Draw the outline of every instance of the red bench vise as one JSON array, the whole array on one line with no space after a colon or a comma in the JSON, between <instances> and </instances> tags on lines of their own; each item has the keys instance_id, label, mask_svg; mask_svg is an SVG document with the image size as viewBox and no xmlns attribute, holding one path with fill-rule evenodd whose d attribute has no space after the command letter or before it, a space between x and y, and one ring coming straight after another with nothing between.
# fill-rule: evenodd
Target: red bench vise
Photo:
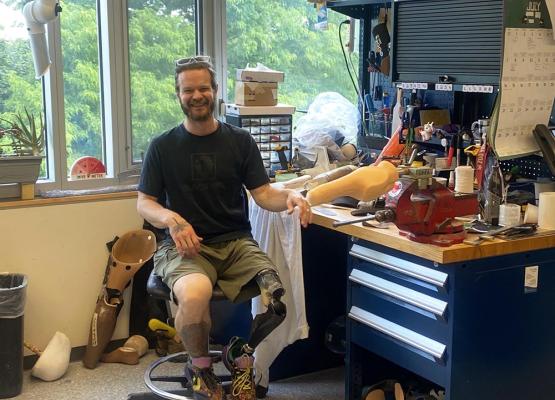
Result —
<instances>
[{"instance_id":1,"label":"red bench vise","mask_svg":"<svg viewBox=\"0 0 555 400\"><path fill-rule=\"evenodd\" d=\"M375 212L376 220L380 222L393 222L398 227L400 234L416 242L445 246L463 242L466 233L462 222L456 220L455 217L477 214L478 210L477 194L461 194L453 192L433 179L429 168L411 168L408 175L402 176L395 184L394 188L386 194L385 205L386 209Z\"/></svg>"}]
</instances>

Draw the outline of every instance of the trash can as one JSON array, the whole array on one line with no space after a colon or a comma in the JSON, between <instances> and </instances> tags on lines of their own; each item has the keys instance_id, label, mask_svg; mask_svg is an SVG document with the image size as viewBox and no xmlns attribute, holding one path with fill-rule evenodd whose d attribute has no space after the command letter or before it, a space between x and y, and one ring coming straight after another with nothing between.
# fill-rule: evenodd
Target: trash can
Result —
<instances>
[{"instance_id":1,"label":"trash can","mask_svg":"<svg viewBox=\"0 0 555 400\"><path fill-rule=\"evenodd\" d=\"M27 277L22 274L0 273L0 399L14 397L20 394L22 389L23 369L23 328L24 324L23 320L27 282Z\"/></svg>"}]
</instances>

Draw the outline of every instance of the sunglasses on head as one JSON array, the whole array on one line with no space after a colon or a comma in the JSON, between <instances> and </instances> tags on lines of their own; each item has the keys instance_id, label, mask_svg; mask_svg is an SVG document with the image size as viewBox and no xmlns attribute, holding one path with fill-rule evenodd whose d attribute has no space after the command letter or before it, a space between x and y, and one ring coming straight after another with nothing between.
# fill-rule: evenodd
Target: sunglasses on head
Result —
<instances>
[{"instance_id":1,"label":"sunglasses on head","mask_svg":"<svg viewBox=\"0 0 555 400\"><path fill-rule=\"evenodd\" d=\"M211 63L210 56L203 55L199 55L201 56L197 56L186 58L182 58L178 60L176 60L175 65L176 63L176 67L186 66L187 65L199 63Z\"/></svg>"}]
</instances>

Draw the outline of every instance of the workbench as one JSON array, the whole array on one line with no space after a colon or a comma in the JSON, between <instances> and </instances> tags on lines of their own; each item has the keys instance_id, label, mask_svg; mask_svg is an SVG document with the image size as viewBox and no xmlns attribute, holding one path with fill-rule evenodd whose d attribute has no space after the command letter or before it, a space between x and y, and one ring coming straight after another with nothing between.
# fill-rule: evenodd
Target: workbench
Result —
<instances>
[{"instance_id":1,"label":"workbench","mask_svg":"<svg viewBox=\"0 0 555 400\"><path fill-rule=\"evenodd\" d=\"M555 380L551 377L555 371L555 235L548 234L506 241L498 239L475 246L460 244L444 247L415 243L399 235L394 224L386 229L367 228L358 223L334 228L332 222L353 219L348 210L327 206L313 207L315 224L349 235L351 239L347 268L346 399L359 400L362 388L387 378L397 379L406 385L411 380L424 378L425 382L445 389L447 400L552 400L555 395Z\"/></svg>"}]
</instances>

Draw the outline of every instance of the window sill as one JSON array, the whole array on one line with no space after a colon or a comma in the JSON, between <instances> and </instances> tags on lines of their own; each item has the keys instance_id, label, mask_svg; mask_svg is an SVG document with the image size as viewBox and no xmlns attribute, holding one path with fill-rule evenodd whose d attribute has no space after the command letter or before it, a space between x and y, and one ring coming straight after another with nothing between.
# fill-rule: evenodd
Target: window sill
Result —
<instances>
[{"instance_id":1,"label":"window sill","mask_svg":"<svg viewBox=\"0 0 555 400\"><path fill-rule=\"evenodd\" d=\"M26 200L8 199L0 201L0 210L8 209L36 207L43 206L78 203L102 201L123 199L136 198L137 196L137 191L124 191L126 192L103 193L99 194L79 195L51 198L45 198L37 197L32 200Z\"/></svg>"}]
</instances>

